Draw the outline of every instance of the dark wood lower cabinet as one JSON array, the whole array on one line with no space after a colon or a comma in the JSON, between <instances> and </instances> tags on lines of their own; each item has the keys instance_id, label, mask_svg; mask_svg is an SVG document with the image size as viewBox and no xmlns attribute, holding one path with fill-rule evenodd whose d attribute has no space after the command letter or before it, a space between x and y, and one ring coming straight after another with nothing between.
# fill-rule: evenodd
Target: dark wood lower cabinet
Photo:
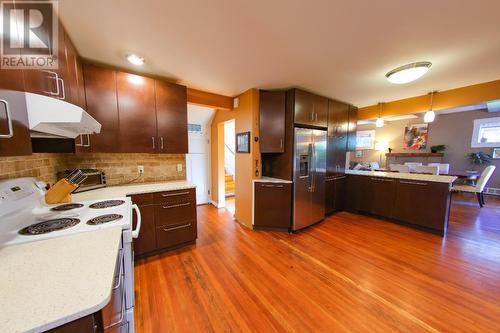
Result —
<instances>
[{"instance_id":1,"label":"dark wood lower cabinet","mask_svg":"<svg viewBox=\"0 0 500 333\"><path fill-rule=\"evenodd\" d=\"M347 176L343 175L344 176L339 176L327 177L325 185L325 210L326 214L330 214L337 211L344 210L345 204L346 192L347 180Z\"/></svg>"},{"instance_id":2,"label":"dark wood lower cabinet","mask_svg":"<svg viewBox=\"0 0 500 333\"><path fill-rule=\"evenodd\" d=\"M51 333L97 333L104 332L102 316L102 312L100 311L95 313L81 318L47 331Z\"/></svg>"},{"instance_id":3,"label":"dark wood lower cabinet","mask_svg":"<svg viewBox=\"0 0 500 333\"><path fill-rule=\"evenodd\" d=\"M347 181L346 200L345 204L346 210L356 213L367 213L424 228L435 233L444 234L447 229L451 199L451 194L448 183L421 181L353 175L349 175Z\"/></svg>"},{"instance_id":4,"label":"dark wood lower cabinet","mask_svg":"<svg viewBox=\"0 0 500 333\"><path fill-rule=\"evenodd\" d=\"M186 244L192 243L196 240L197 236L196 194L195 189L179 190L136 195L131 196L132 201L138 205L141 212L142 222L139 238L134 239L134 252L136 257L143 257ZM136 218L134 214L134 228Z\"/></svg>"},{"instance_id":5,"label":"dark wood lower cabinet","mask_svg":"<svg viewBox=\"0 0 500 333\"><path fill-rule=\"evenodd\" d=\"M254 227L259 228L266 228L289 229L291 225L292 195L292 183L255 182L254 187Z\"/></svg>"}]
</instances>

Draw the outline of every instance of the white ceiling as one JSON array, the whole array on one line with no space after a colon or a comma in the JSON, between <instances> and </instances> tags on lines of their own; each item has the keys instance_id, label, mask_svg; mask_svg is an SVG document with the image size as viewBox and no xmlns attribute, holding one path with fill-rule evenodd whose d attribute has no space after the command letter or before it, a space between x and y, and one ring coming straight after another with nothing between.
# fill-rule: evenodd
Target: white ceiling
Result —
<instances>
[{"instance_id":1,"label":"white ceiling","mask_svg":"<svg viewBox=\"0 0 500 333\"><path fill-rule=\"evenodd\" d=\"M147 62L142 71L176 79L191 87L232 96L251 88L280 88L292 86L303 87L321 94L363 106L472 84L500 79L500 0L425 0L415 1L393 0L343 0L254 0L250 1L228 0L186 0L182 1L162 0L59 0L59 7L62 20L81 55L87 58L124 67L129 67L123 56L128 52L136 52L145 57ZM418 81L405 85L394 85L387 82L384 75L388 70L413 61L431 61L433 65L428 73Z\"/></svg>"}]
</instances>

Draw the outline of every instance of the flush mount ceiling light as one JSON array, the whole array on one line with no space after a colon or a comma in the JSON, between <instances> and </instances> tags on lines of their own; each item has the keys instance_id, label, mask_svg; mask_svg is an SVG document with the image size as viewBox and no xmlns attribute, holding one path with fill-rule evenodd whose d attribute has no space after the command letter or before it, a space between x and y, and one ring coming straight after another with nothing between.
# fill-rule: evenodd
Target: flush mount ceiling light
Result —
<instances>
[{"instance_id":1,"label":"flush mount ceiling light","mask_svg":"<svg viewBox=\"0 0 500 333\"><path fill-rule=\"evenodd\" d=\"M130 54L128 55L127 56L127 60L131 63L137 66L141 66L143 65L145 61L144 58L139 56L135 54Z\"/></svg>"},{"instance_id":2,"label":"flush mount ceiling light","mask_svg":"<svg viewBox=\"0 0 500 333\"><path fill-rule=\"evenodd\" d=\"M417 62L405 65L392 70L386 74L386 77L389 82L396 84L403 84L411 82L418 79L422 76L428 71L432 64L431 62Z\"/></svg>"},{"instance_id":3,"label":"flush mount ceiling light","mask_svg":"<svg viewBox=\"0 0 500 333\"><path fill-rule=\"evenodd\" d=\"M424 116L424 122L429 123L434 121L435 119L435 113L433 110L433 96L435 92L431 92L430 95L430 106L429 111L426 112Z\"/></svg>"},{"instance_id":4,"label":"flush mount ceiling light","mask_svg":"<svg viewBox=\"0 0 500 333\"><path fill-rule=\"evenodd\" d=\"M379 103L379 116L376 121L376 123L375 123L377 128L380 128L384 126L384 119L382 117L382 111L383 103Z\"/></svg>"}]
</instances>

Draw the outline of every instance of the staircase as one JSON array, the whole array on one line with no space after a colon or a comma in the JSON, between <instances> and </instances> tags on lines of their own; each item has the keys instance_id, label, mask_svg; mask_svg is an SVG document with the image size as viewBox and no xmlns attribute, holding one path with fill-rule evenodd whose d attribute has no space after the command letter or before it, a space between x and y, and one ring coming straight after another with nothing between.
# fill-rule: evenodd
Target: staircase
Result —
<instances>
[{"instance_id":1,"label":"staircase","mask_svg":"<svg viewBox=\"0 0 500 333\"><path fill-rule=\"evenodd\" d=\"M226 171L225 178L225 197L230 197L234 196L235 192L235 186L234 179L234 175L230 174L229 175Z\"/></svg>"}]
</instances>

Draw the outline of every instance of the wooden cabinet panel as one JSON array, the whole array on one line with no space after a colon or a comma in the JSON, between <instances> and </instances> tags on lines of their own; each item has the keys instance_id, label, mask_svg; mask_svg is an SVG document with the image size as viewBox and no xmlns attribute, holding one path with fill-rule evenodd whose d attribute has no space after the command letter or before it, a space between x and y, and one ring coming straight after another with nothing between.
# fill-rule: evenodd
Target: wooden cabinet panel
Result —
<instances>
[{"instance_id":1,"label":"wooden cabinet panel","mask_svg":"<svg viewBox=\"0 0 500 333\"><path fill-rule=\"evenodd\" d=\"M172 153L183 154L188 153L187 107L187 90L185 86L175 84L156 80L156 111L158 134L158 142L157 151L160 153Z\"/></svg>"},{"instance_id":2,"label":"wooden cabinet panel","mask_svg":"<svg viewBox=\"0 0 500 333\"><path fill-rule=\"evenodd\" d=\"M133 153L155 153L159 144L156 137L157 131L155 103L155 92L153 79L133 74L122 72L117 72L117 92L118 98L120 138L122 152Z\"/></svg>"},{"instance_id":3,"label":"wooden cabinet panel","mask_svg":"<svg viewBox=\"0 0 500 333\"><path fill-rule=\"evenodd\" d=\"M337 211L343 210L345 207L345 202L347 195L346 186L347 188L347 176L338 176L336 177L331 177L326 179L325 188L325 192L326 196L325 201L325 210L327 214Z\"/></svg>"},{"instance_id":4,"label":"wooden cabinet panel","mask_svg":"<svg viewBox=\"0 0 500 333\"><path fill-rule=\"evenodd\" d=\"M134 239L134 254L140 256L152 252L156 250L156 236L155 213L155 206L151 205L147 205L145 206L139 206L141 214L141 226L140 233L138 238ZM135 203L140 202L140 199L135 198L138 196L132 196L132 201ZM134 230L136 225L136 216L134 211L133 220Z\"/></svg>"},{"instance_id":5,"label":"wooden cabinet panel","mask_svg":"<svg viewBox=\"0 0 500 333\"><path fill-rule=\"evenodd\" d=\"M328 124L328 99L299 89L294 89L295 98L294 111L294 121L296 124L312 126L324 127L326 128Z\"/></svg>"},{"instance_id":6,"label":"wooden cabinet panel","mask_svg":"<svg viewBox=\"0 0 500 333\"><path fill-rule=\"evenodd\" d=\"M347 135L347 151L354 152L356 149L356 136L358 115L358 108L353 106L350 106L349 111Z\"/></svg>"},{"instance_id":7,"label":"wooden cabinet panel","mask_svg":"<svg viewBox=\"0 0 500 333\"><path fill-rule=\"evenodd\" d=\"M349 105L341 102L330 100L328 105L328 127L327 150L327 177L342 175L345 171L346 156L347 148L347 137L348 119Z\"/></svg>"},{"instance_id":8,"label":"wooden cabinet panel","mask_svg":"<svg viewBox=\"0 0 500 333\"><path fill-rule=\"evenodd\" d=\"M260 132L260 149L261 153L280 153L285 152L285 126L286 104L286 91L266 91L260 90L260 116L259 120Z\"/></svg>"},{"instance_id":9,"label":"wooden cabinet panel","mask_svg":"<svg viewBox=\"0 0 500 333\"><path fill-rule=\"evenodd\" d=\"M333 178L327 178L325 182L325 212L326 214L330 214L334 212L335 210L335 186Z\"/></svg>"},{"instance_id":10,"label":"wooden cabinet panel","mask_svg":"<svg viewBox=\"0 0 500 333\"><path fill-rule=\"evenodd\" d=\"M439 231L444 232L448 223L450 193L448 188L448 184L409 180L398 180L395 201L394 218L409 223L418 225Z\"/></svg>"},{"instance_id":11,"label":"wooden cabinet panel","mask_svg":"<svg viewBox=\"0 0 500 333\"><path fill-rule=\"evenodd\" d=\"M185 243L190 243L194 241L197 237L197 228L196 221L189 221L180 225L174 226L167 226L157 227L156 231L157 237L157 249L164 249L181 245Z\"/></svg>"},{"instance_id":12,"label":"wooden cabinet panel","mask_svg":"<svg viewBox=\"0 0 500 333\"><path fill-rule=\"evenodd\" d=\"M196 199L196 191L193 187L193 189L186 189L170 191L160 192L154 193L154 200L157 204L161 204L178 202L182 202L195 201Z\"/></svg>"},{"instance_id":13,"label":"wooden cabinet panel","mask_svg":"<svg viewBox=\"0 0 500 333\"><path fill-rule=\"evenodd\" d=\"M71 82L72 79L70 75L68 63L68 50L66 44L68 38L65 29L59 21L58 34L58 68L56 72L61 80L59 81L60 87L60 92L61 94L59 98L71 103L73 102L73 100Z\"/></svg>"},{"instance_id":14,"label":"wooden cabinet panel","mask_svg":"<svg viewBox=\"0 0 500 333\"><path fill-rule=\"evenodd\" d=\"M66 101L76 105L81 106L80 101L79 87L78 76L78 56L75 48L72 42L67 34L65 34L65 46L66 50L67 70L66 76L64 81L65 83L65 88L67 96Z\"/></svg>"},{"instance_id":15,"label":"wooden cabinet panel","mask_svg":"<svg viewBox=\"0 0 500 333\"><path fill-rule=\"evenodd\" d=\"M12 131L12 137L0 137L0 156L11 156L30 155L32 151L31 141L29 127L28 117L26 109L26 101L24 95L20 92L14 91L0 90L0 135L10 135L9 122L11 123ZM9 120L7 116L7 107L9 111L11 119Z\"/></svg>"},{"instance_id":16,"label":"wooden cabinet panel","mask_svg":"<svg viewBox=\"0 0 500 333\"><path fill-rule=\"evenodd\" d=\"M155 222L157 227L164 226L176 226L182 224L187 221L196 220L196 203L193 201L182 201L178 202L166 203L160 205L156 205L155 214Z\"/></svg>"},{"instance_id":17,"label":"wooden cabinet panel","mask_svg":"<svg viewBox=\"0 0 500 333\"><path fill-rule=\"evenodd\" d=\"M92 65L85 64L83 70L83 75L85 82L85 91L87 108L87 112L101 124L101 133L92 135L90 144L92 152L106 152L110 153L117 152L121 152L121 145L120 126L118 108L116 84L116 72L113 70Z\"/></svg>"},{"instance_id":18,"label":"wooden cabinet panel","mask_svg":"<svg viewBox=\"0 0 500 333\"><path fill-rule=\"evenodd\" d=\"M286 183L258 182L254 184L254 226L258 227L279 228L288 229L291 225L291 218L292 188L292 184Z\"/></svg>"},{"instance_id":19,"label":"wooden cabinet panel","mask_svg":"<svg viewBox=\"0 0 500 333\"><path fill-rule=\"evenodd\" d=\"M369 204L367 205L368 209L367 212L372 214L389 218L393 217L394 206L396 190L396 179L385 178L371 177L367 177L369 184L367 189L367 193L365 197Z\"/></svg>"}]
</instances>

